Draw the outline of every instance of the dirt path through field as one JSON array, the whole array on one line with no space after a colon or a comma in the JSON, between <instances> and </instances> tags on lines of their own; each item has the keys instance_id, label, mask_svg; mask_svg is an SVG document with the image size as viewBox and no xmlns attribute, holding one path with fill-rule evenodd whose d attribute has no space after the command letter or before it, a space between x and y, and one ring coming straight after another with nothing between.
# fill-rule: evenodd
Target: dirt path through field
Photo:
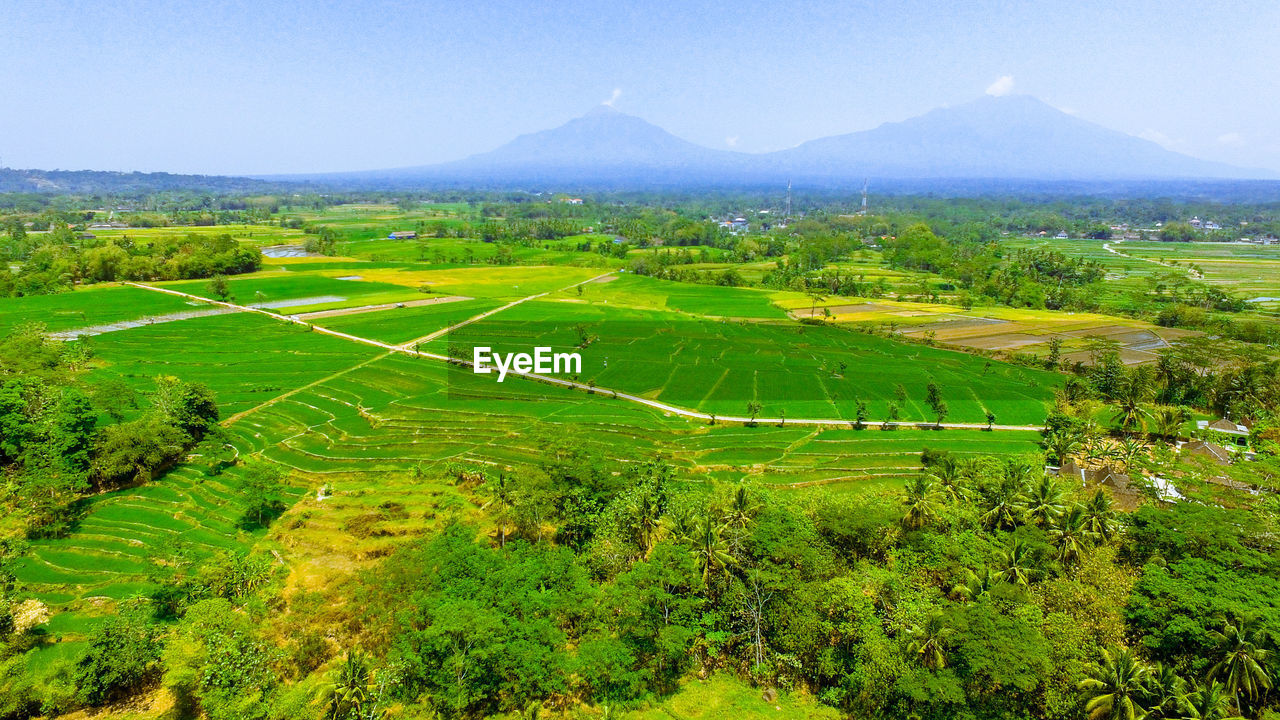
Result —
<instances>
[{"instance_id":1,"label":"dirt path through field","mask_svg":"<svg viewBox=\"0 0 1280 720\"><path fill-rule=\"evenodd\" d=\"M507 377L514 376L608 398L622 400L661 411L665 414L696 420L748 424L782 424L825 427L848 427L853 423L845 419L819 418L775 418L709 414L606 388L530 372L522 372L512 369L507 371ZM289 317L231 303L210 300L178 291L132 282L123 283L130 286L201 300L215 305L263 315L277 320L310 327L313 331L386 350L382 357L392 352L457 364L469 367L473 362L412 349L411 345L440 336L456 328L469 324L526 301L572 288L597 279L593 278L559 290L542 293L518 300L404 345L395 345L332 330ZM988 429L994 431L1040 431L1044 427L1035 425L988 425L980 423L943 423L888 421L865 421L866 428L899 427L930 429ZM260 408L332 378L331 376L277 397L267 403L243 412L224 422L229 423ZM366 361L361 367L380 359L376 357ZM334 375L341 375L357 368L350 368Z\"/></svg>"}]
</instances>

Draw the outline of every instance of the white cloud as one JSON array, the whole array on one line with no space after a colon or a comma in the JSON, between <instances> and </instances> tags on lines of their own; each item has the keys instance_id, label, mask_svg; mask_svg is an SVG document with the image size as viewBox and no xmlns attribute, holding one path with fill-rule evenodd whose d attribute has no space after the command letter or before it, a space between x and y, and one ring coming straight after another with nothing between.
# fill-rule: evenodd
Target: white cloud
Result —
<instances>
[{"instance_id":1,"label":"white cloud","mask_svg":"<svg viewBox=\"0 0 1280 720\"><path fill-rule=\"evenodd\" d=\"M1240 133L1234 132L1229 132L1218 137L1217 142L1222 145L1239 146L1244 145L1244 138Z\"/></svg>"},{"instance_id":2,"label":"white cloud","mask_svg":"<svg viewBox=\"0 0 1280 720\"><path fill-rule=\"evenodd\" d=\"M986 94L992 96L1002 96L1010 94L1014 87L1014 78L1010 75L1005 75L998 78L986 88Z\"/></svg>"},{"instance_id":3,"label":"white cloud","mask_svg":"<svg viewBox=\"0 0 1280 720\"><path fill-rule=\"evenodd\" d=\"M612 92L611 96L606 100L602 102L602 104L609 107L613 107L615 102L620 98L622 94L622 90L619 88L615 88Z\"/></svg>"},{"instance_id":4,"label":"white cloud","mask_svg":"<svg viewBox=\"0 0 1280 720\"><path fill-rule=\"evenodd\" d=\"M735 135L736 136L729 136L725 138L726 144L731 147L737 147L740 137Z\"/></svg>"}]
</instances>

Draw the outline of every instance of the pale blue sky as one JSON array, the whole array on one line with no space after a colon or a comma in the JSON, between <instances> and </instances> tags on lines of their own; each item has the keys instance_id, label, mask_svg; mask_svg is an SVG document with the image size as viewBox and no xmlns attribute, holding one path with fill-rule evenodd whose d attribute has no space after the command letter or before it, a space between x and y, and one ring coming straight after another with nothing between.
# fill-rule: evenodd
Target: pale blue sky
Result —
<instances>
[{"instance_id":1,"label":"pale blue sky","mask_svg":"<svg viewBox=\"0 0 1280 720\"><path fill-rule=\"evenodd\" d=\"M705 146L756 152L784 148L817 137L869 128L979 96L999 77L1012 77L1012 87L1103 125L1158 140L1172 149L1215 160L1280 169L1280 3L1270 0L1186 2L1182 0L969 0L955 4L921 0L853 0L794 3L741 0L665 2L474 2L339 1L3 0L0 4L0 85L6 100L0 113L0 160L9 167L232 173L300 172L395 167L443 161L494 148L517 134L552 127L619 93L613 105Z\"/></svg>"}]
</instances>

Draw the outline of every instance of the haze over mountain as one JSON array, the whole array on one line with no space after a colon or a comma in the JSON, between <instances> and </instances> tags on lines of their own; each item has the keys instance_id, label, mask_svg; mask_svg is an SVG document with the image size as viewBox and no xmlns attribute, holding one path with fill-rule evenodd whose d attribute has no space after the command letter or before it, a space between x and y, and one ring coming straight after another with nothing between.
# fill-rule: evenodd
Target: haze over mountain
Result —
<instances>
[{"instance_id":1,"label":"haze over mountain","mask_svg":"<svg viewBox=\"0 0 1280 720\"><path fill-rule=\"evenodd\" d=\"M541 182L689 183L726 185L776 181L783 177L831 182L859 182L866 177L889 179L1163 180L1182 179L1272 179L1280 173L1210 162L1170 151L1153 142L1099 126L1056 109L1030 96L1015 95L1000 97L987 96L956 107L943 108L900 122L886 123L874 129L813 140L790 149L764 154L750 154L708 148L679 138L642 119L601 106L558 127L521 136L492 151L437 165L310 177L405 181L510 183Z\"/></svg>"}]
</instances>

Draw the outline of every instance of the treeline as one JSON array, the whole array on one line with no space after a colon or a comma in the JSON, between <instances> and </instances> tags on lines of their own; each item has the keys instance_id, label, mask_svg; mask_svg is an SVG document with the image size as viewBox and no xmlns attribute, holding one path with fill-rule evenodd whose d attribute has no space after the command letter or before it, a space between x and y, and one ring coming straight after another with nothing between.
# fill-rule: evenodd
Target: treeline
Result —
<instances>
[{"instance_id":1,"label":"treeline","mask_svg":"<svg viewBox=\"0 0 1280 720\"><path fill-rule=\"evenodd\" d=\"M908 482L904 495L783 494L745 485L713 490L679 481L661 460L623 466L552 444L541 467L509 476L458 466L449 471L484 513L479 525L455 520L430 537L407 544L341 590L342 602L323 602L305 591L282 600L268 560L230 556L193 570L94 629L56 688L10 683L0 718L102 705L161 684L172 694L182 715L214 718L467 718L628 708L658 701L690 678L728 672L759 688L806 690L822 702L860 718L1036 718L1131 717L1194 718L1262 717L1278 707L1271 680L1280 668L1280 560L1270 508L1238 509L1194 502L1119 513L1103 489L1085 489L1043 474L1039 458L958 458L930 452L926 470Z\"/></svg>"},{"instance_id":2,"label":"treeline","mask_svg":"<svg viewBox=\"0 0 1280 720\"><path fill-rule=\"evenodd\" d=\"M3 475L0 502L9 521L0 525L0 530L16 531L31 537L55 536L66 531L75 520L77 502L86 495L146 480L181 458L213 430L219 414L214 399L204 386L165 376L154 378L154 390L141 395L119 379L97 379L89 383L84 377L90 357L83 343L65 343L48 338L41 325L22 325L0 340L0 471Z\"/></svg>"},{"instance_id":3,"label":"treeline","mask_svg":"<svg viewBox=\"0 0 1280 720\"><path fill-rule=\"evenodd\" d=\"M27 233L20 225L11 225L5 242L0 245L0 258L20 264L16 272L0 271L0 297L47 294L64 291L76 284L125 280L136 281L190 279L251 272L261 269L262 253L255 248L244 247L229 235L192 234L150 239L144 243L136 243L127 236L109 239L87 238L63 226L41 235Z\"/></svg>"}]
</instances>

